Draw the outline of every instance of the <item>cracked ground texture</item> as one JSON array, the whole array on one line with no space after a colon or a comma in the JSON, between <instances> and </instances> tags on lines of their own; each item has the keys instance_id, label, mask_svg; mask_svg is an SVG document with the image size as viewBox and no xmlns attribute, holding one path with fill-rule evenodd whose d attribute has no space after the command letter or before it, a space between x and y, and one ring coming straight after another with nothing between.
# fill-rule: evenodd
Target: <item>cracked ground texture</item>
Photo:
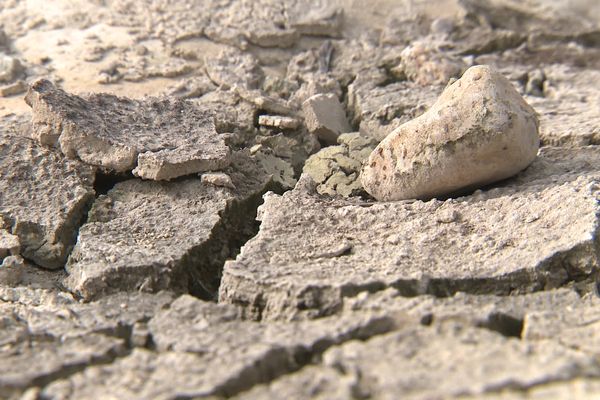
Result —
<instances>
[{"instance_id":1,"label":"cracked ground texture","mask_svg":"<svg viewBox=\"0 0 600 400\"><path fill-rule=\"evenodd\" d=\"M0 399L448 399L600 399L600 303L597 271L600 266L600 8L594 0L283 0L54 0L1 0L0 5ZM424 201L376 202L364 192L359 177L362 162L382 139L400 125L426 112L449 82L475 64L489 64L505 76L538 114L541 148L535 161L517 176L470 192ZM319 142L305 122L302 104L314 95L337 96L350 128L333 142Z\"/></svg>"}]
</instances>

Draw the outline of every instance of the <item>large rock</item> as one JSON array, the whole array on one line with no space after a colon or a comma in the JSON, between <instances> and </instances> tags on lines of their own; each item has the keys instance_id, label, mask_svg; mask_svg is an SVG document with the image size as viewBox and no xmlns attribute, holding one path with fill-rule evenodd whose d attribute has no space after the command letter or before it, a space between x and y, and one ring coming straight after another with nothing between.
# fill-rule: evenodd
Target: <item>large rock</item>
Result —
<instances>
[{"instance_id":1,"label":"large rock","mask_svg":"<svg viewBox=\"0 0 600 400\"><path fill-rule=\"evenodd\" d=\"M44 395L51 398L70 399L95 397L139 399L158 398L202 398L214 396L223 397L234 395L259 383L268 381L283 374L297 370L318 357L328 348L353 339L363 340L395 329L396 319L375 314L356 314L343 318L335 318L294 323L265 324L239 320L234 307L203 302L185 294L173 302L170 307L157 313L147 324L156 350L134 349L131 354L109 365L92 367L53 383L44 389ZM104 379L92 379L100 374Z\"/></svg>"},{"instance_id":2,"label":"large rock","mask_svg":"<svg viewBox=\"0 0 600 400\"><path fill-rule=\"evenodd\" d=\"M336 312L345 298L361 291L372 291L392 286L405 295L427 293L444 296L460 291L482 294L502 294L533 291L561 286L567 281L585 279L598 265L598 246L597 242L600 150L596 146L576 149L547 148L525 172L501 186L456 199L406 202L375 203L322 198L301 190L302 185L282 196L269 195L259 211L259 217L262 222L259 234L245 245L237 259L226 263L220 290L221 301L242 305L249 317L270 319L275 318L313 317Z\"/></svg>"},{"instance_id":3,"label":"large rock","mask_svg":"<svg viewBox=\"0 0 600 400\"><path fill-rule=\"evenodd\" d=\"M119 183L104 196L100 196L92 207L87 223L80 230L77 242L66 268L69 275L66 281L68 287L86 300L114 291L154 291L166 288L181 291L190 291L204 297L211 297L218 288L222 264L226 258L233 256L241 243L254 234L254 213L263 193L270 188L271 178L244 153L235 153L233 166L228 170L234 189L206 183L197 177L175 182L159 182L132 180Z\"/></svg>"},{"instance_id":4,"label":"large rock","mask_svg":"<svg viewBox=\"0 0 600 400\"><path fill-rule=\"evenodd\" d=\"M393 200L415 198L424 199L447 194L463 189L477 187L510 177L525 168L535 159L539 145L538 122L535 112L522 98L507 79L487 66L477 66L469 69L460 79L445 90L432 108L419 117L403 125L386 137L373 152L363 170L361 178L364 188L378 200Z\"/></svg>"},{"instance_id":5,"label":"large rock","mask_svg":"<svg viewBox=\"0 0 600 400\"><path fill-rule=\"evenodd\" d=\"M44 148L30 139L16 135L0 133L0 232L5 232L18 237L22 256L45 268L56 269L63 267L76 238L78 228L94 196L93 184L94 180L94 172L92 168L74 160L65 159L61 154ZM5 247L0 253L8 252ZM15 248L14 244L8 247Z\"/></svg>"},{"instance_id":6,"label":"large rock","mask_svg":"<svg viewBox=\"0 0 600 400\"><path fill-rule=\"evenodd\" d=\"M468 327L454 321L427 327L408 328L373 338L365 342L353 341L331 349L324 353L322 364L308 367L294 374L288 375L265 386L259 386L239 396L240 399L268 399L272 398L321 399L372 398L383 399L434 399L474 396L514 389L524 390L547 382L558 382L581 377L600 376L600 366L593 356L560 345L551 341L523 342L516 338L507 338L487 330Z\"/></svg>"},{"instance_id":7,"label":"large rock","mask_svg":"<svg viewBox=\"0 0 600 400\"><path fill-rule=\"evenodd\" d=\"M222 136L216 133L213 114L205 112L185 100L172 100L164 98L149 98L145 100L133 100L106 94L94 94L83 97L69 94L57 88L47 80L38 80L31 87L25 99L33 110L34 137L42 144L58 147L68 158L78 158L88 164L100 167L105 170L119 173L133 170L135 175L145 179L166 180L203 171L220 169L228 166L230 151Z\"/></svg>"}]
</instances>

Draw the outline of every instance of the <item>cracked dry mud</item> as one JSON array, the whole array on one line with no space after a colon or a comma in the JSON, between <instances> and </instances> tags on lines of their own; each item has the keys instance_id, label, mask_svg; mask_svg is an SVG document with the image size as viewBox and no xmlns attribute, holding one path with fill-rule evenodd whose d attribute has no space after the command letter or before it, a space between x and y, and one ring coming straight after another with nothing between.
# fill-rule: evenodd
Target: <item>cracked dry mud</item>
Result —
<instances>
[{"instance_id":1,"label":"cracked dry mud","mask_svg":"<svg viewBox=\"0 0 600 400\"><path fill-rule=\"evenodd\" d=\"M318 0L200 0L56 0L50 8L43 0L5 0L0 7L0 399L189 399L193 398L292 399L594 399L600 397L600 298L598 294L600 250L600 6L593 0ZM507 110L522 96L539 119L540 149L533 163L505 180L419 200L376 201L360 179L366 161L382 140L432 117L438 97L474 65L487 65L505 77L516 90ZM497 152L479 141L473 151L493 151L484 161L498 169ZM452 132L481 133L460 124L471 116L467 106ZM499 131L516 125L498 124Z\"/></svg>"}]
</instances>

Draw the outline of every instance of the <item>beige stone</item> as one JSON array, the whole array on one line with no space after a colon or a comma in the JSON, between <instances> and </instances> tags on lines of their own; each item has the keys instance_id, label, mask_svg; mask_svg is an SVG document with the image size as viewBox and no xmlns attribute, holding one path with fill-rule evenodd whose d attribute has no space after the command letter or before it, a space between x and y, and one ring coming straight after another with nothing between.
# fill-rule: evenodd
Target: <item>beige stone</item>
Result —
<instances>
[{"instance_id":1,"label":"beige stone","mask_svg":"<svg viewBox=\"0 0 600 400\"><path fill-rule=\"evenodd\" d=\"M426 199L488 184L510 177L527 167L535 158L539 147L538 120L535 112L517 92L508 80L488 66L477 66L469 69L462 77L443 92L431 109L422 115L402 125L385 138L372 153L363 169L361 178L364 188L377 199L386 201L415 198Z\"/></svg>"}]
</instances>

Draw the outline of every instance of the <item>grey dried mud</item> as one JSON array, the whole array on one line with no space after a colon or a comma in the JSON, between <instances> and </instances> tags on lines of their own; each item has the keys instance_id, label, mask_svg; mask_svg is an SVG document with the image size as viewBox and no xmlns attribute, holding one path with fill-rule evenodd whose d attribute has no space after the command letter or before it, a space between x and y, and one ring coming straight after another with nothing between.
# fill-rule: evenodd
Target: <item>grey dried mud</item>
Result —
<instances>
[{"instance_id":1,"label":"grey dried mud","mask_svg":"<svg viewBox=\"0 0 600 400\"><path fill-rule=\"evenodd\" d=\"M220 290L220 301L241 305L249 318L271 319L305 317L312 318L337 312L346 297L365 291L375 291L392 286L408 297L428 293L447 297L459 291L482 294L500 294L523 293L558 287L574 280L588 279L598 264L598 186L600 151L596 146L575 149L545 148L535 162L523 173L497 187L491 187L468 196L445 200L370 203L325 198L299 188L282 196L268 195L258 214L262 222L259 234L245 245L237 259L226 263Z\"/></svg>"},{"instance_id":2,"label":"grey dried mud","mask_svg":"<svg viewBox=\"0 0 600 400\"><path fill-rule=\"evenodd\" d=\"M134 100L106 94L94 94L82 97L67 93L46 80L37 80L30 88L25 98L33 112L33 135L41 144L58 148L67 157L77 159L108 172L120 173L131 171L140 178L156 180L170 180L178 177L209 170L224 169L230 162L230 151L223 136L218 134L215 127L213 114L202 110L185 100L162 98L151 98L143 100Z\"/></svg>"},{"instance_id":3,"label":"grey dried mud","mask_svg":"<svg viewBox=\"0 0 600 400\"><path fill-rule=\"evenodd\" d=\"M1 132L0 137L0 225L0 229L4 229L19 238L21 255L42 267L50 269L58 269L63 267L75 242L78 229L94 197L93 185L94 179L93 168L74 160L68 160L57 152L45 148L28 138L15 134Z\"/></svg>"},{"instance_id":4,"label":"grey dried mud","mask_svg":"<svg viewBox=\"0 0 600 400\"><path fill-rule=\"evenodd\" d=\"M276 188L271 179L247 153L241 152L233 155L234 163L228 171L235 188L219 187L203 182L198 178L185 179L168 183L134 180L119 183L105 195L98 198L91 209L88 221L80 230L77 243L66 266L69 275L65 282L67 287L86 300L94 299L106 294L121 291L156 291L168 289L180 292L190 292L206 299L212 299L218 289L223 261L234 255L241 244L256 233L255 213L264 192Z\"/></svg>"}]
</instances>

